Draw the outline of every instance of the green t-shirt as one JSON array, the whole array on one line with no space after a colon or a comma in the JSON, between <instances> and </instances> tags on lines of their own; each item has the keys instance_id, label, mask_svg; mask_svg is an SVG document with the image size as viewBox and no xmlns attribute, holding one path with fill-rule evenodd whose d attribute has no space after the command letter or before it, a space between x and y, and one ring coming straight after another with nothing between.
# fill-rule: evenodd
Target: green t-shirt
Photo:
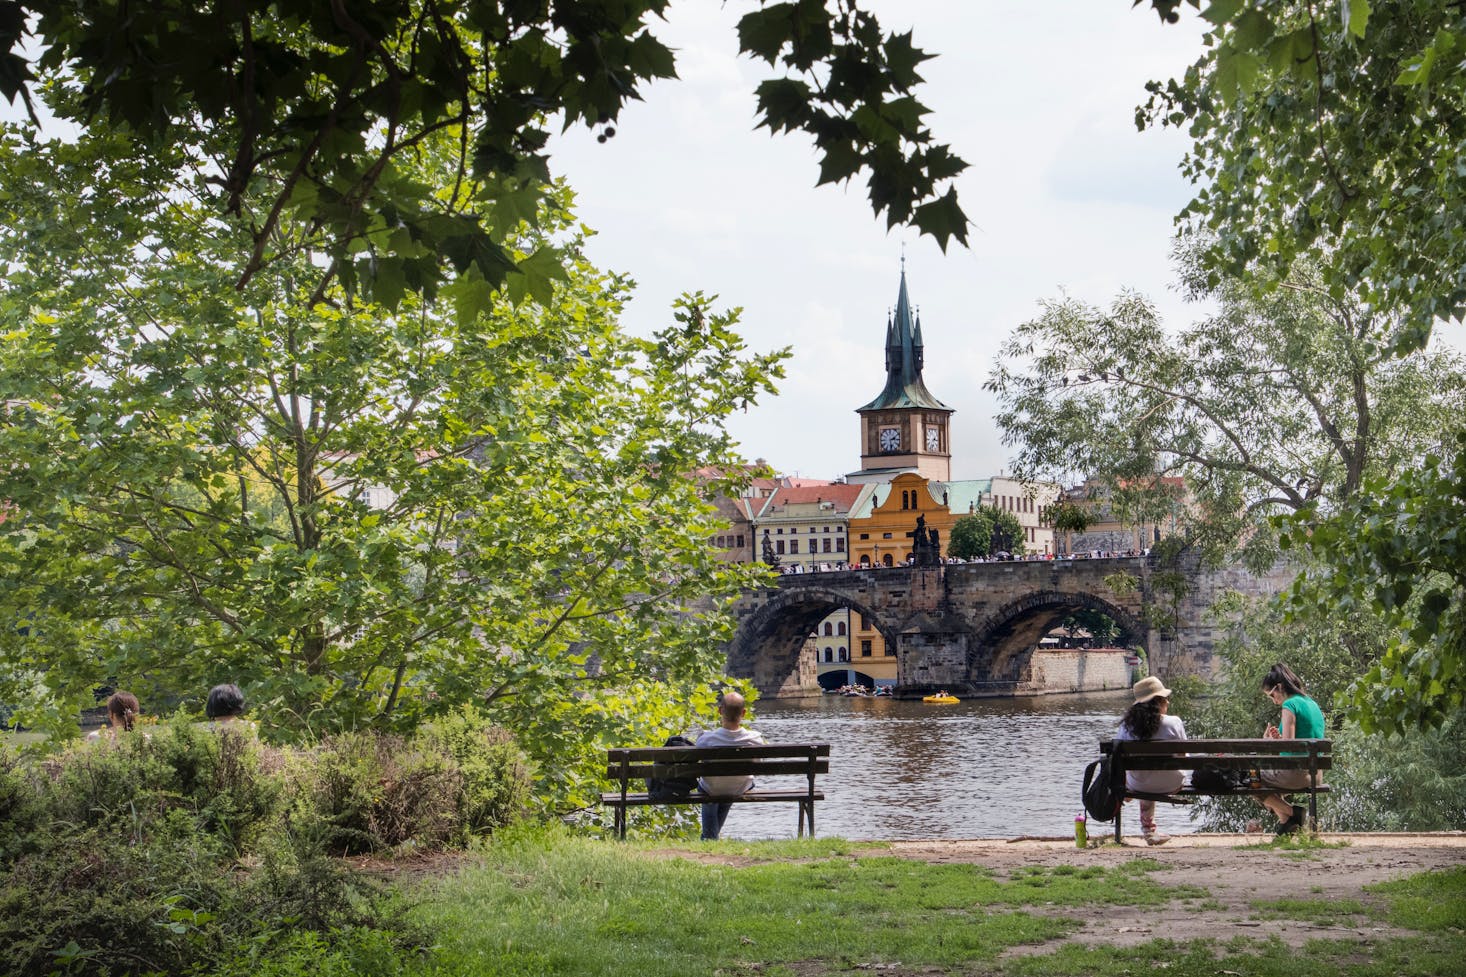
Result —
<instances>
[{"instance_id":1,"label":"green t-shirt","mask_svg":"<svg viewBox=\"0 0 1466 977\"><path fill-rule=\"evenodd\" d=\"M1304 695L1294 695L1282 702L1282 708L1293 712L1295 719L1294 737L1298 739L1321 739L1325 737L1325 727L1324 718L1320 708L1314 700Z\"/></svg>"}]
</instances>

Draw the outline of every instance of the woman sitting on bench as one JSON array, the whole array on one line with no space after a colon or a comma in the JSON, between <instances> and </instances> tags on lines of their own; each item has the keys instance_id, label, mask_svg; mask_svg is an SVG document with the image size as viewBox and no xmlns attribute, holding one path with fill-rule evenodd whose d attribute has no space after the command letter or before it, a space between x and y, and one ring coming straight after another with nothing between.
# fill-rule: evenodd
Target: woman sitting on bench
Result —
<instances>
[{"instance_id":1,"label":"woman sitting on bench","mask_svg":"<svg viewBox=\"0 0 1466 977\"><path fill-rule=\"evenodd\" d=\"M1149 676L1133 685L1135 701L1122 718L1116 739L1131 741L1168 740L1187 740L1185 728L1179 717L1167 715L1171 693L1157 677ZM1127 790L1156 794L1169 794L1183 787L1185 774L1182 770L1126 771ZM1153 846L1166 843L1170 837L1158 831L1155 821L1156 800L1138 799L1142 830L1146 843Z\"/></svg>"},{"instance_id":2,"label":"woman sitting on bench","mask_svg":"<svg viewBox=\"0 0 1466 977\"><path fill-rule=\"evenodd\" d=\"M1273 665L1261 683L1264 694L1281 709L1279 726L1268 724L1264 732L1264 739L1323 739L1325 734L1325 722L1320 707L1306 694L1303 682L1288 666L1280 663ZM1292 805L1282 792L1261 796L1258 800L1276 816L1279 822L1274 832L1279 835L1295 833L1304 825L1305 810L1301 805ZM1264 786L1277 787L1285 791L1304 789L1318 785L1322 777L1311 780L1309 771L1301 769L1272 770L1261 769L1258 776Z\"/></svg>"}]
</instances>

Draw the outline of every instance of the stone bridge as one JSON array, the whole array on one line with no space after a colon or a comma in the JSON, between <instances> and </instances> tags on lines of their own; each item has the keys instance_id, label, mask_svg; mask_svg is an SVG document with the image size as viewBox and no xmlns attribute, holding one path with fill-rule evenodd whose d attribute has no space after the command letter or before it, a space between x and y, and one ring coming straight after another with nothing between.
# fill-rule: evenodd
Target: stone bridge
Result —
<instances>
[{"instance_id":1,"label":"stone bridge","mask_svg":"<svg viewBox=\"0 0 1466 977\"><path fill-rule=\"evenodd\" d=\"M1269 595L1287 586L1293 574L1283 566L1260 578L1236 566L1209 571L1193 556L1162 568L1150 557L953 564L930 568L902 567L786 575L774 587L749 593L737 604L738 631L728 647L728 675L751 679L763 695L788 697L820 695L813 644L805 645L821 618L842 607L861 613L897 653L896 695L911 698L943 688L961 696L1010 695L1025 683L1038 640L1077 610L1092 609L1108 615L1121 629L1120 645L1146 649L1152 671L1167 678L1188 673L1210 678L1214 670L1213 649L1219 624L1205 614L1221 593L1236 590L1251 596Z\"/></svg>"}]
</instances>

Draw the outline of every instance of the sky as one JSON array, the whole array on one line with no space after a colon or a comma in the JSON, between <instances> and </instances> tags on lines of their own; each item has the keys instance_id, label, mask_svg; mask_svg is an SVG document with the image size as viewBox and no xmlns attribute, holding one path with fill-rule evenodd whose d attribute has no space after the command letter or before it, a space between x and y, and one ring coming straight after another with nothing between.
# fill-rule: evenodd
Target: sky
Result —
<instances>
[{"instance_id":1,"label":"sky","mask_svg":"<svg viewBox=\"0 0 1466 977\"><path fill-rule=\"evenodd\" d=\"M730 426L746 458L764 458L780 473L831 479L860 468L857 408L884 386L884 324L896 300L903 250L910 296L922 316L928 389L956 411L951 425L953 478L984 478L1003 473L1013 453L995 428L996 401L982 389L1000 343L1018 325L1037 316L1042 301L1064 295L1105 306L1125 287L1149 295L1176 329L1205 313L1175 293L1169 256L1176 214L1190 198L1190 186L1177 168L1188 142L1178 131L1136 131L1133 114L1148 80L1178 76L1200 55L1201 22L1188 10L1180 25L1165 27L1146 4L1132 9L1128 0L907 0L869 3L887 30L914 30L914 43L940 56L922 66L928 127L971 164L957 189L971 222L970 246L950 245L946 253L911 229L887 229L870 211L863 182L815 188L818 161L809 137L756 130L754 88L771 69L738 55L736 23L748 4L676 1L656 33L677 52L679 80L653 84L622 114L615 137L599 144L592 133L572 130L552 145L554 170L576 189L579 218L597 232L588 253L600 267L630 273L639 286L623 322L646 333L669 322L671 302L685 290L718 295L720 307L742 307L741 331L754 351L792 347L780 393L732 419Z\"/></svg>"}]
</instances>

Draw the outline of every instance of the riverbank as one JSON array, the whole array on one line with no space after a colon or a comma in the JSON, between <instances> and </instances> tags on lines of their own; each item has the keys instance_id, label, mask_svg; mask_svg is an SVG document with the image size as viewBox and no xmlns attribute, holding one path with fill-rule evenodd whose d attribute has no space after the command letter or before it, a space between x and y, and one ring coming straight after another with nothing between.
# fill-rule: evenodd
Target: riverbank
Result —
<instances>
[{"instance_id":1,"label":"riverbank","mask_svg":"<svg viewBox=\"0 0 1466 977\"><path fill-rule=\"evenodd\" d=\"M868 970L893 975L1119 975L1162 967L1170 975L1455 974L1466 957L1466 835L1331 835L1315 841L1272 843L1234 836L1192 835L1157 848L1109 843L1078 851L1071 840L850 842L834 839L793 842L619 843L565 836L510 839L464 861L438 865L437 877L406 882L420 900L413 919L440 938L428 971L437 975L484 973L688 975L811 977Z\"/></svg>"}]
</instances>

